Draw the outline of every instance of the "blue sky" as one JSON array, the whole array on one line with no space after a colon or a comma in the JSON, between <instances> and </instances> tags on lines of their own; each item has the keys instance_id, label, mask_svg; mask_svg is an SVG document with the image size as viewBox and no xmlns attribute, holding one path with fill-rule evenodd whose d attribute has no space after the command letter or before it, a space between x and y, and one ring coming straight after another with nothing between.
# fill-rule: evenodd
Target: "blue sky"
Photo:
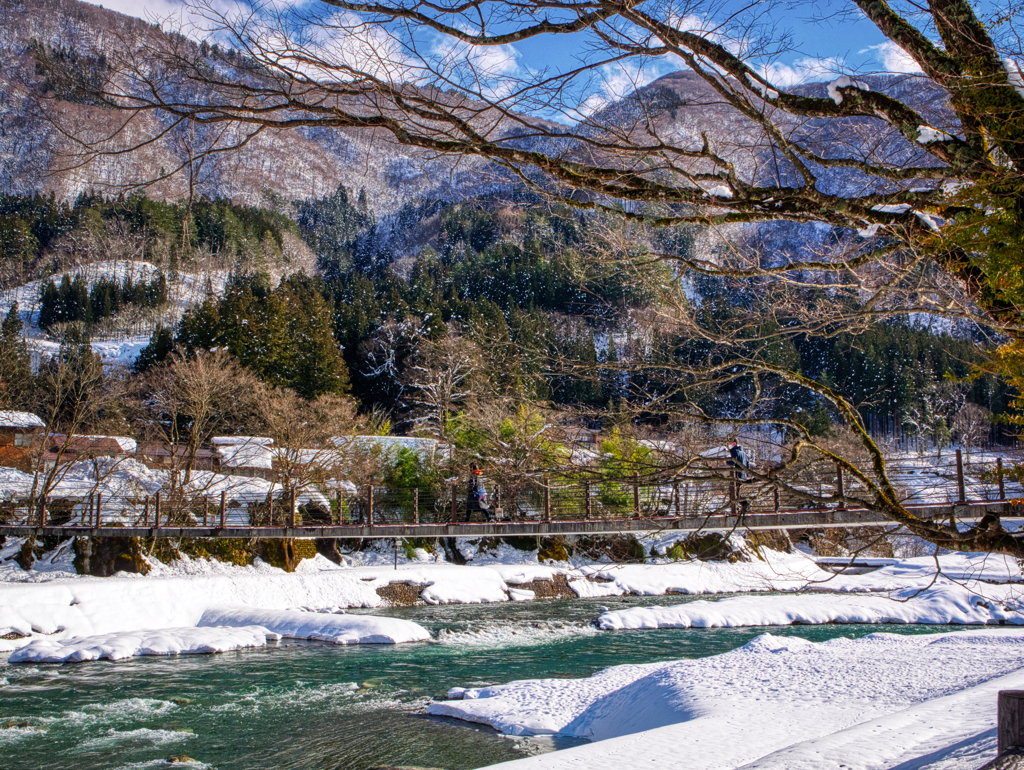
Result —
<instances>
[{"instance_id":1,"label":"blue sky","mask_svg":"<svg viewBox=\"0 0 1024 770\"><path fill-rule=\"evenodd\" d=\"M878 71L910 72L916 69L914 63L881 35L874 26L857 12L823 22L810 19L810 14L827 14L833 9L850 9L852 4L843 0L821 0L814 2L795 0L787 4L779 2L765 3L763 7L775 9L786 8L782 28L793 34L794 47L770 63L762 62L768 69L767 74L781 86L817 80L832 80L839 71L853 72ZM542 68L563 69L574 66L579 49L573 40L562 37L554 41L550 38L538 38L490 52L493 56L496 72L514 75ZM634 66L619 68L610 67L602 73L603 84L596 87L604 90L606 97L617 97L678 67L671 62L662 61L641 71ZM152 20L181 15L183 6L180 0L106 0L94 3L129 15ZM693 24L708 25L708 20L693 17ZM228 8L235 0L214 0ZM312 0L298 0L310 7ZM726 9L732 0L724 0Z\"/></svg>"}]
</instances>

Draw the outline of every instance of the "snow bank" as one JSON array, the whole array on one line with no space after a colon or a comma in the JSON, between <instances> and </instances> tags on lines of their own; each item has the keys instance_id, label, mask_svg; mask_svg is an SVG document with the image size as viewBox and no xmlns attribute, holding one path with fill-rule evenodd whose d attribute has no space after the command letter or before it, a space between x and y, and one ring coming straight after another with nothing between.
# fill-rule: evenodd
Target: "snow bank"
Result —
<instances>
[{"instance_id":1,"label":"snow bank","mask_svg":"<svg viewBox=\"0 0 1024 770\"><path fill-rule=\"evenodd\" d=\"M1020 660L1024 652L1024 631L997 630L916 636L873 634L858 640L841 638L818 644L799 639L762 635L738 650L712 657L606 669L589 678L522 681L479 689L454 689L450 696L463 698L429 705L428 712L491 725L505 734L560 734L602 741L502 765L515 770L536 767L599 770L627 767L677 768L682 750L691 770L735 767L778 768L845 767L857 770L891 768L908 759L933 752L932 761L958 751L969 755L966 767L979 767L994 724L996 691L1024 686Z\"/></svg>"},{"instance_id":2,"label":"snow bank","mask_svg":"<svg viewBox=\"0 0 1024 770\"><path fill-rule=\"evenodd\" d=\"M864 575L850 575L838 574L824 582L809 587L830 591L867 591L886 592L910 587L925 588L932 584L938 571L951 580L993 583L1024 583L1021 567L1016 559L1008 556L983 553L954 553L935 557L918 557L899 560Z\"/></svg>"},{"instance_id":3,"label":"snow bank","mask_svg":"<svg viewBox=\"0 0 1024 770\"><path fill-rule=\"evenodd\" d=\"M763 558L741 563L711 562L694 560L654 565L615 565L600 567L585 567L580 570L585 574L611 580L613 588L597 589L586 587L588 596L630 593L644 595L719 593L750 591L785 591L802 589L811 581L823 581L835 576L820 569L812 560L801 554L788 554L768 549L760 549ZM578 581L573 581L574 590L581 587ZM604 590L599 594L592 592L597 590Z\"/></svg>"},{"instance_id":4,"label":"snow bank","mask_svg":"<svg viewBox=\"0 0 1024 770\"><path fill-rule=\"evenodd\" d=\"M250 570L226 574L185 577L147 577L83 578L36 583L0 583L0 634L47 635L57 642L71 638L125 632L197 626L206 611L214 607L232 606L265 609L288 609L302 606L319 607L376 607L383 603L372 587L346 570L288 574L278 570ZM15 649L33 640L29 639L0 640L0 651Z\"/></svg>"},{"instance_id":5,"label":"snow bank","mask_svg":"<svg viewBox=\"0 0 1024 770\"><path fill-rule=\"evenodd\" d=\"M244 628L259 626L283 637L324 641L339 645L364 644L394 644L427 640L431 635L421 626L412 622L395 618L346 614L342 615L297 611L235 608L237 609L210 609L205 612L199 622L199 626L224 626Z\"/></svg>"},{"instance_id":6,"label":"snow bank","mask_svg":"<svg viewBox=\"0 0 1024 770\"><path fill-rule=\"evenodd\" d=\"M509 597L507 593L508 587L497 570L491 567L473 567L444 564L421 565L415 563L403 566L397 571L392 568L361 568L355 570L364 584L375 589L394 583L404 583L423 587L419 597L428 604L470 604L508 601Z\"/></svg>"},{"instance_id":7,"label":"snow bank","mask_svg":"<svg viewBox=\"0 0 1024 770\"><path fill-rule=\"evenodd\" d=\"M984 597L957 583L940 579L929 589L910 588L887 595L813 595L727 598L716 602L698 601L676 606L638 608L606 612L598 620L599 628L607 630L669 628L708 628L750 626L778 626L798 624L853 623L881 624L886 623L954 624L976 625L1003 624L1024 625L1024 614L991 597L991 591Z\"/></svg>"},{"instance_id":8,"label":"snow bank","mask_svg":"<svg viewBox=\"0 0 1024 770\"><path fill-rule=\"evenodd\" d=\"M224 652L243 648L264 646L268 640L276 640L281 637L257 625L229 627L179 628L116 633L63 640L37 639L13 653L9 659L9 663L58 663L92 661L101 659L118 660L141 655L170 655Z\"/></svg>"}]
</instances>

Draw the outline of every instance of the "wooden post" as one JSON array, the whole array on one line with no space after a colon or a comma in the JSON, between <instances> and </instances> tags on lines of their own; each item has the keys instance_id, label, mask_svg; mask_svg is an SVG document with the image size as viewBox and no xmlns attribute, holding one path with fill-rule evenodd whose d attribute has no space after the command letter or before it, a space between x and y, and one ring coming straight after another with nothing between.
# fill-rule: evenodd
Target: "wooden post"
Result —
<instances>
[{"instance_id":1,"label":"wooden post","mask_svg":"<svg viewBox=\"0 0 1024 770\"><path fill-rule=\"evenodd\" d=\"M290 498L289 502L290 506L290 510L289 519L290 527L295 528L297 525L296 491L293 486L290 493Z\"/></svg>"},{"instance_id":2,"label":"wooden post","mask_svg":"<svg viewBox=\"0 0 1024 770\"><path fill-rule=\"evenodd\" d=\"M397 570L398 568L398 538L395 538L394 543L394 569Z\"/></svg>"},{"instance_id":3,"label":"wooden post","mask_svg":"<svg viewBox=\"0 0 1024 770\"><path fill-rule=\"evenodd\" d=\"M100 527L102 523L102 494L97 492L96 499L95 524L96 527Z\"/></svg>"},{"instance_id":4,"label":"wooden post","mask_svg":"<svg viewBox=\"0 0 1024 770\"><path fill-rule=\"evenodd\" d=\"M551 521L550 488L549 478L545 477L543 481L544 485L543 494L544 521Z\"/></svg>"},{"instance_id":5,"label":"wooden post","mask_svg":"<svg viewBox=\"0 0 1024 770\"><path fill-rule=\"evenodd\" d=\"M45 527L47 523L46 495L43 495L40 500L39 511L39 523L40 527Z\"/></svg>"},{"instance_id":6,"label":"wooden post","mask_svg":"<svg viewBox=\"0 0 1024 770\"><path fill-rule=\"evenodd\" d=\"M845 501L841 498L845 498L845 491L843 469L841 464L836 463L836 471L837 477L836 494L840 499L838 505L839 509L844 509L846 506Z\"/></svg>"},{"instance_id":7,"label":"wooden post","mask_svg":"<svg viewBox=\"0 0 1024 770\"><path fill-rule=\"evenodd\" d=\"M591 485L589 481L584 484L585 508L585 519L590 520L593 516L591 492Z\"/></svg>"},{"instance_id":8,"label":"wooden post","mask_svg":"<svg viewBox=\"0 0 1024 770\"><path fill-rule=\"evenodd\" d=\"M634 516L639 517L640 515L639 477L639 474L634 472L633 481L633 510Z\"/></svg>"},{"instance_id":9,"label":"wooden post","mask_svg":"<svg viewBox=\"0 0 1024 770\"><path fill-rule=\"evenodd\" d=\"M496 521L503 518L503 510L501 504L501 489L500 485L495 485L495 505L494 516Z\"/></svg>"},{"instance_id":10,"label":"wooden post","mask_svg":"<svg viewBox=\"0 0 1024 770\"><path fill-rule=\"evenodd\" d=\"M450 517L452 523L457 523L457 492L458 482L453 482L451 485Z\"/></svg>"},{"instance_id":11,"label":"wooden post","mask_svg":"<svg viewBox=\"0 0 1024 770\"><path fill-rule=\"evenodd\" d=\"M373 525L373 513L374 515L373 506L374 502L373 497L373 486L369 485L367 488L367 520L366 525L372 527Z\"/></svg>"},{"instance_id":12,"label":"wooden post","mask_svg":"<svg viewBox=\"0 0 1024 770\"><path fill-rule=\"evenodd\" d=\"M778 513L780 509L780 497L779 492L777 488L773 489L773 495L774 509L775 513Z\"/></svg>"},{"instance_id":13,"label":"wooden post","mask_svg":"<svg viewBox=\"0 0 1024 770\"><path fill-rule=\"evenodd\" d=\"M1005 500L1006 498L1005 492L1004 473L1002 457L996 459L996 471L998 488L999 500Z\"/></svg>"},{"instance_id":14,"label":"wooden post","mask_svg":"<svg viewBox=\"0 0 1024 770\"><path fill-rule=\"evenodd\" d=\"M203 527L209 527L209 500L204 497L204 506Z\"/></svg>"},{"instance_id":15,"label":"wooden post","mask_svg":"<svg viewBox=\"0 0 1024 770\"><path fill-rule=\"evenodd\" d=\"M273 503L274 501L272 489L269 496L268 513L268 522L269 526L273 526L274 522L274 508Z\"/></svg>"},{"instance_id":16,"label":"wooden post","mask_svg":"<svg viewBox=\"0 0 1024 770\"><path fill-rule=\"evenodd\" d=\"M420 524L419 515L419 511L418 488L413 488L413 518L414 524Z\"/></svg>"},{"instance_id":17,"label":"wooden post","mask_svg":"<svg viewBox=\"0 0 1024 770\"><path fill-rule=\"evenodd\" d=\"M956 453L957 490L958 492L958 502L962 503L966 501L966 495L964 474L962 450L957 448Z\"/></svg>"},{"instance_id":18,"label":"wooden post","mask_svg":"<svg viewBox=\"0 0 1024 770\"><path fill-rule=\"evenodd\" d=\"M149 526L150 504L150 496L146 495L144 503L143 526L147 527Z\"/></svg>"},{"instance_id":19,"label":"wooden post","mask_svg":"<svg viewBox=\"0 0 1024 770\"><path fill-rule=\"evenodd\" d=\"M675 515L677 516L681 515L680 496L680 485L677 480L673 485L673 494L675 509ZM669 513L671 516L671 510L672 506L670 505Z\"/></svg>"},{"instance_id":20,"label":"wooden post","mask_svg":"<svg viewBox=\"0 0 1024 770\"><path fill-rule=\"evenodd\" d=\"M155 518L154 527L158 529L160 525L161 505L161 493L159 490L155 495Z\"/></svg>"},{"instance_id":21,"label":"wooden post","mask_svg":"<svg viewBox=\"0 0 1024 770\"><path fill-rule=\"evenodd\" d=\"M226 492L222 491L220 499L220 528L223 529L226 527Z\"/></svg>"},{"instance_id":22,"label":"wooden post","mask_svg":"<svg viewBox=\"0 0 1024 770\"><path fill-rule=\"evenodd\" d=\"M683 515L686 516L690 514L688 514L689 508L689 485L684 483L683 488Z\"/></svg>"},{"instance_id":23,"label":"wooden post","mask_svg":"<svg viewBox=\"0 0 1024 770\"><path fill-rule=\"evenodd\" d=\"M998 692L997 721L997 753L1001 755L1013 748L1024 747L1024 691L1018 690L1004 690Z\"/></svg>"},{"instance_id":24,"label":"wooden post","mask_svg":"<svg viewBox=\"0 0 1024 770\"><path fill-rule=\"evenodd\" d=\"M737 512L736 500L737 494L736 483L734 479L735 477L735 471L730 472L731 479L728 483L728 490L731 514L735 516Z\"/></svg>"}]
</instances>

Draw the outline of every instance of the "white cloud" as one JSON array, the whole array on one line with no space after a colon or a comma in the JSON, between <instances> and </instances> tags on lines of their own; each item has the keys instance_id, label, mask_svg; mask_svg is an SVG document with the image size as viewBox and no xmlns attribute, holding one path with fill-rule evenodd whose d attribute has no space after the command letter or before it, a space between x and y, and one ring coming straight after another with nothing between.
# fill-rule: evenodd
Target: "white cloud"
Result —
<instances>
[{"instance_id":1,"label":"white cloud","mask_svg":"<svg viewBox=\"0 0 1024 770\"><path fill-rule=\"evenodd\" d=\"M816 82L831 79L843 69L842 62L834 57L823 58L814 58L808 57L794 61L791 65L776 62L762 66L762 75L771 83L777 87L785 88L809 82Z\"/></svg>"},{"instance_id":2,"label":"white cloud","mask_svg":"<svg viewBox=\"0 0 1024 770\"><path fill-rule=\"evenodd\" d=\"M668 24L683 32L689 32L700 36L720 45L732 54L740 56L746 48L746 41L742 39L733 37L727 34L722 26L708 18L692 14L688 14L681 16L670 14L667 20Z\"/></svg>"},{"instance_id":3,"label":"white cloud","mask_svg":"<svg viewBox=\"0 0 1024 770\"><path fill-rule=\"evenodd\" d=\"M923 72L917 62L904 50L892 41L886 42L863 49L860 53L872 52L876 59L887 73L906 74L915 74Z\"/></svg>"},{"instance_id":4,"label":"white cloud","mask_svg":"<svg viewBox=\"0 0 1024 770\"><path fill-rule=\"evenodd\" d=\"M595 85L598 90L586 97L577 110L578 117L584 118L603 108L614 101L624 98L661 76L662 73L657 68L649 66L645 67L628 63L602 65L596 72L596 79Z\"/></svg>"},{"instance_id":5,"label":"white cloud","mask_svg":"<svg viewBox=\"0 0 1024 770\"><path fill-rule=\"evenodd\" d=\"M434 64L438 72L458 83L478 91L487 99L498 100L508 96L515 88L517 81L523 74L520 52L511 44L492 46L477 46L456 40L441 37L432 52Z\"/></svg>"},{"instance_id":6,"label":"white cloud","mask_svg":"<svg viewBox=\"0 0 1024 770\"><path fill-rule=\"evenodd\" d=\"M323 19L317 24L298 27L292 35L288 23L281 23L272 17L262 20L249 18L244 26L246 44L255 56L266 64L287 74L298 74L315 81L334 82L357 79L363 75L396 83L414 80L422 73L407 56L401 43L381 28L366 24L353 14L339 13ZM240 30L243 26L236 22L230 26Z\"/></svg>"}]
</instances>

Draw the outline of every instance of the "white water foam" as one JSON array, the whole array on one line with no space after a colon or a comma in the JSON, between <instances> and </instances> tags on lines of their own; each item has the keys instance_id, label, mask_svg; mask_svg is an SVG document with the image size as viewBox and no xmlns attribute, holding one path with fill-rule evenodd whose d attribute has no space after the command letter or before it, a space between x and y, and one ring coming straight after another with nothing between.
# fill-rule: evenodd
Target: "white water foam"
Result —
<instances>
[{"instance_id":1,"label":"white water foam","mask_svg":"<svg viewBox=\"0 0 1024 770\"><path fill-rule=\"evenodd\" d=\"M32 737L39 737L45 735L48 731L44 728L32 725L24 726L0 727L0 746L9 744Z\"/></svg>"},{"instance_id":2,"label":"white water foam","mask_svg":"<svg viewBox=\"0 0 1024 770\"><path fill-rule=\"evenodd\" d=\"M194 733L185 731L140 728L135 730L121 731L110 729L104 735L85 741L78 746L78 751L107 748L125 743L143 743L160 746L191 739L196 737Z\"/></svg>"},{"instance_id":3,"label":"white water foam","mask_svg":"<svg viewBox=\"0 0 1024 770\"><path fill-rule=\"evenodd\" d=\"M144 770L148 768L166 768L172 765L165 759L155 759L142 762L135 762L119 766L114 770ZM198 760L188 759L184 761L176 760L173 764L173 768L190 768L196 770L200 770L214 767Z\"/></svg>"},{"instance_id":4,"label":"white water foam","mask_svg":"<svg viewBox=\"0 0 1024 770\"><path fill-rule=\"evenodd\" d=\"M500 622L481 627L472 627L462 630L441 629L435 636L435 642L444 646L477 647L484 648L537 646L583 636L594 636L601 633L598 629L589 624L553 621L510 621L504 623Z\"/></svg>"}]
</instances>

